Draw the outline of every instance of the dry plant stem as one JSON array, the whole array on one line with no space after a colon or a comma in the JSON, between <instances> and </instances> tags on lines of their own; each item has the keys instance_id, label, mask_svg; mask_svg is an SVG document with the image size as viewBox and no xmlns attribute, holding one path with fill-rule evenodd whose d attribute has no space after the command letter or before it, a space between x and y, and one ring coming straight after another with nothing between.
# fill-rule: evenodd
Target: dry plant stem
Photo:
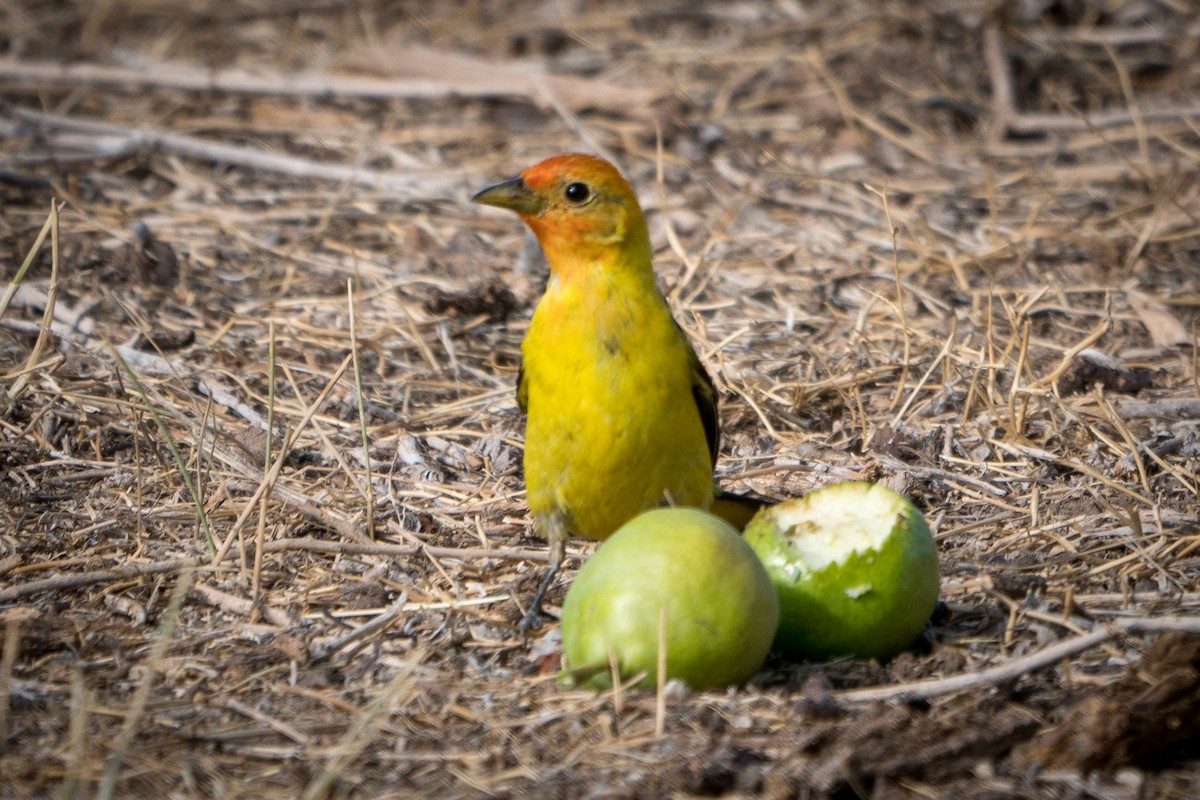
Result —
<instances>
[{"instance_id":1,"label":"dry plant stem","mask_svg":"<svg viewBox=\"0 0 1200 800\"><path fill-rule=\"evenodd\" d=\"M308 747L311 743L311 738L303 734L293 726L286 723L259 710L248 706L231 697L224 702L225 707L251 719L280 734L303 747Z\"/></svg>"},{"instance_id":2,"label":"dry plant stem","mask_svg":"<svg viewBox=\"0 0 1200 800\"><path fill-rule=\"evenodd\" d=\"M1010 124L1016 112L1014 90L999 27L995 22L986 24L982 32L982 47L992 86L992 118L987 137L990 144L996 144L1003 140L1008 132Z\"/></svg>"},{"instance_id":3,"label":"dry plant stem","mask_svg":"<svg viewBox=\"0 0 1200 800\"><path fill-rule=\"evenodd\" d=\"M1128 450L1128 455L1133 461L1143 490L1147 496L1152 496L1153 492L1139 446L1125 423L1116 412L1111 402L1104 395L1099 395L1098 401L1109 423L1121 436Z\"/></svg>"},{"instance_id":4,"label":"dry plant stem","mask_svg":"<svg viewBox=\"0 0 1200 800\"><path fill-rule=\"evenodd\" d=\"M357 541L365 539L350 519L331 509L316 504L305 494L285 484L276 482L271 489L270 497L283 503L325 528L335 532L348 541ZM231 485L243 491L256 492L259 484L265 479L266 474L248 466L241 462L236 462L244 471L248 482L235 481Z\"/></svg>"},{"instance_id":5,"label":"dry plant stem","mask_svg":"<svg viewBox=\"0 0 1200 800\"><path fill-rule=\"evenodd\" d=\"M232 411L246 421L261 429L269 435L268 421L255 411L251 406L244 402L231 390L202 378L196 382L196 388L199 393L212 399L215 403ZM269 319L268 324L273 330L274 321ZM269 393L273 392L273 388L269 388Z\"/></svg>"},{"instance_id":6,"label":"dry plant stem","mask_svg":"<svg viewBox=\"0 0 1200 800\"><path fill-rule=\"evenodd\" d=\"M389 557L404 557L425 553L437 558L458 559L463 561L490 560L545 562L549 560L547 551L512 548L464 548L405 545L358 541L330 541L308 538L296 538L264 542L264 553L291 552L308 552L335 555L373 555ZM48 578L0 589L0 603L7 603L44 592L57 592L102 583L128 580L137 577L169 573L189 568L200 568L202 561L193 557L143 564L128 564L108 570L100 570L78 573L65 573ZM564 557L564 563L581 561L580 555L568 553Z\"/></svg>"},{"instance_id":7,"label":"dry plant stem","mask_svg":"<svg viewBox=\"0 0 1200 800\"><path fill-rule=\"evenodd\" d=\"M611 150L605 146L603 139L594 133L579 115L572 112L560 99L547 80L543 79L533 82L534 92L532 96L543 104L552 108L566 126L574 132L590 151L610 161L619 161Z\"/></svg>"},{"instance_id":8,"label":"dry plant stem","mask_svg":"<svg viewBox=\"0 0 1200 800\"><path fill-rule=\"evenodd\" d=\"M1110 43L1105 43L1103 47L1116 71L1126 106L1129 110L1130 120L1135 130L1143 174L1148 181L1153 167L1145 124L1137 105L1137 101L1128 70L1115 49ZM1126 267L1131 266L1133 260L1141 251L1141 246L1136 246L1127 258Z\"/></svg>"},{"instance_id":9,"label":"dry plant stem","mask_svg":"<svg viewBox=\"0 0 1200 800\"><path fill-rule=\"evenodd\" d=\"M808 60L816 70L832 93L837 104L846 121L852 123L856 123L872 133L902 149L906 152L922 161L929 163L935 161L930 153L922 150L906 139L899 136L875 119L860 111L850 98L843 83L838 80L829 69L824 56L816 46L807 48Z\"/></svg>"},{"instance_id":10,"label":"dry plant stem","mask_svg":"<svg viewBox=\"0 0 1200 800\"><path fill-rule=\"evenodd\" d=\"M347 298L351 343L351 354L353 361L353 372L365 473L365 485L362 490L366 506L366 524L367 538L375 539L374 489L370 451L370 444L366 419L365 402L358 353L358 339L352 278L347 278Z\"/></svg>"},{"instance_id":11,"label":"dry plant stem","mask_svg":"<svg viewBox=\"0 0 1200 800\"><path fill-rule=\"evenodd\" d=\"M147 128L131 128L89 120L82 120L60 115L16 108L11 111L17 117L53 128L81 131L99 137L125 136L134 151L156 149L201 160L284 174L299 178L360 185L406 198L443 196L451 192L454 184L450 177L434 178L418 178L413 175L322 163L294 156L284 156L257 149L208 141L184 134L171 133Z\"/></svg>"},{"instance_id":12,"label":"dry plant stem","mask_svg":"<svg viewBox=\"0 0 1200 800\"><path fill-rule=\"evenodd\" d=\"M154 420L169 449L192 500L210 550L215 551L215 543L204 507L195 481L175 442L170 430L155 404L151 400L145 387L132 369L117 350L109 342L109 348L114 358L133 384L144 404Z\"/></svg>"},{"instance_id":13,"label":"dry plant stem","mask_svg":"<svg viewBox=\"0 0 1200 800\"><path fill-rule=\"evenodd\" d=\"M1077 460L1058 457L1047 451L1032 447L1007 442L999 440L991 440L992 444L996 447L1015 454L1032 457L1036 459L1065 466L1073 470L1091 477L1115 491L1125 495L1143 506L1151 507L1155 505L1150 499L1140 494L1121 482L1115 481L1094 468Z\"/></svg>"},{"instance_id":14,"label":"dry plant stem","mask_svg":"<svg viewBox=\"0 0 1200 800\"><path fill-rule=\"evenodd\" d=\"M620 736L620 723L623 706L624 688L622 684L616 651L611 642L606 645L606 652L612 689L614 736Z\"/></svg>"},{"instance_id":15,"label":"dry plant stem","mask_svg":"<svg viewBox=\"0 0 1200 800\"><path fill-rule=\"evenodd\" d=\"M1036 29L1028 31L1025 35L1042 46L1057 46L1064 42L1116 46L1116 47L1149 44L1159 44L1174 37L1187 37L1193 40L1200 36L1200 23L1169 29L1161 25L1148 24L1131 27L1116 25L1093 28L1089 26L1061 29L1056 27L1045 31Z\"/></svg>"},{"instance_id":16,"label":"dry plant stem","mask_svg":"<svg viewBox=\"0 0 1200 800\"><path fill-rule=\"evenodd\" d=\"M280 501L322 526L337 533L347 540L355 540L363 538L350 519L330 509L316 504L307 496L285 484L276 482L272 487L270 497ZM253 464L249 463L243 450L223 446L222 441L213 440L212 455L223 464L236 470L252 484L248 486L236 481L231 485L240 490L249 491L254 496L258 496L258 490L269 471L265 471ZM273 425L273 399L269 398L271 405L271 420L263 420L255 415L262 423L264 430L268 424ZM273 433L265 437L269 452L273 446ZM224 441L230 438L217 429L214 433ZM283 370L287 373L286 364ZM204 438L197 434L198 439Z\"/></svg>"},{"instance_id":17,"label":"dry plant stem","mask_svg":"<svg viewBox=\"0 0 1200 800\"><path fill-rule=\"evenodd\" d=\"M448 586L453 586L455 582L454 579L436 557L429 553L425 542L417 537L412 533L396 525L397 532L403 537L413 542L418 549L427 556L430 563L443 578Z\"/></svg>"},{"instance_id":18,"label":"dry plant stem","mask_svg":"<svg viewBox=\"0 0 1200 800\"><path fill-rule=\"evenodd\" d=\"M1179 420L1200 420L1200 398L1183 398L1181 399L1165 399L1144 401L1121 399L1116 405L1116 409L1123 418L1154 419L1160 419L1164 421Z\"/></svg>"},{"instance_id":19,"label":"dry plant stem","mask_svg":"<svg viewBox=\"0 0 1200 800\"><path fill-rule=\"evenodd\" d=\"M267 416L265 435L263 475L269 474L272 466L273 429L275 391L275 338L274 319L268 322L268 393ZM252 597L257 605L261 598L261 578L264 549L266 521L268 510L268 496L265 492L260 500L258 523L256 527L255 548L252 588ZM215 452L216 443L214 438L213 448Z\"/></svg>"},{"instance_id":20,"label":"dry plant stem","mask_svg":"<svg viewBox=\"0 0 1200 800\"><path fill-rule=\"evenodd\" d=\"M162 618L159 630L146 661L145 668L126 713L121 729L113 742L104 775L96 794L97 800L112 800L122 765L127 751L150 697L150 693L167 647L171 642L181 609L195 572L189 568L180 575Z\"/></svg>"},{"instance_id":21,"label":"dry plant stem","mask_svg":"<svg viewBox=\"0 0 1200 800\"><path fill-rule=\"evenodd\" d=\"M891 241L893 276L896 294L896 307L898 320L903 334L903 351L901 359L901 369L892 403L893 409L902 395L907 380L911 356L911 330L908 323L905 307L904 287L899 262L898 229L893 222L887 194L887 184L880 188L865 185L866 189L880 198L884 215L887 223ZM897 414L897 419L902 415ZM919 385L914 393L919 389Z\"/></svg>"},{"instance_id":22,"label":"dry plant stem","mask_svg":"<svg viewBox=\"0 0 1200 800\"><path fill-rule=\"evenodd\" d=\"M12 675L20 643L20 630L22 618L20 614L10 613L5 618L3 650L0 654L0 756L6 751L5 743L8 739L8 718L12 697Z\"/></svg>"},{"instance_id":23,"label":"dry plant stem","mask_svg":"<svg viewBox=\"0 0 1200 800\"><path fill-rule=\"evenodd\" d=\"M70 719L67 737L67 755L63 781L56 796L61 800L71 800L78 796L78 788L84 778L84 770L86 761L87 737L91 694L84 681L82 668L75 668L71 674Z\"/></svg>"},{"instance_id":24,"label":"dry plant stem","mask_svg":"<svg viewBox=\"0 0 1200 800\"><path fill-rule=\"evenodd\" d=\"M1062 114L1031 112L1023 112L1016 115L1010 120L1008 127L1010 132L1016 134L1057 133L1077 133L1135 124L1134 114L1124 110L1110 110L1075 116ZM1163 109L1149 109L1139 113L1143 123L1155 123L1200 118L1200 105Z\"/></svg>"},{"instance_id":25,"label":"dry plant stem","mask_svg":"<svg viewBox=\"0 0 1200 800\"><path fill-rule=\"evenodd\" d=\"M27 272L45 241L56 219L56 214L51 214L47 218L33 244L30 248L24 260L6 289L4 296L0 300L0 318L2 318L21 286ZM63 206L59 205L54 211L60 210Z\"/></svg>"},{"instance_id":26,"label":"dry plant stem","mask_svg":"<svg viewBox=\"0 0 1200 800\"><path fill-rule=\"evenodd\" d=\"M1058 366L1050 373L1035 382L1031 388L1036 389L1041 389L1054 384L1064 375L1071 366L1074 360L1080 353L1094 345L1110 331L1112 326L1112 296L1108 295L1106 299L1106 307L1104 316L1100 319L1088 335L1065 352Z\"/></svg>"},{"instance_id":27,"label":"dry plant stem","mask_svg":"<svg viewBox=\"0 0 1200 800\"><path fill-rule=\"evenodd\" d=\"M668 656L666 631L667 627L667 609L665 605L660 607L657 642L656 677L655 719L654 734L655 738L662 738L665 733L666 701L667 663Z\"/></svg>"},{"instance_id":28,"label":"dry plant stem","mask_svg":"<svg viewBox=\"0 0 1200 800\"><path fill-rule=\"evenodd\" d=\"M167 561L142 564L128 564L109 570L101 570L77 573L64 573L48 578L2 589L0 589L0 603L6 603L44 592L57 592L100 583L123 580L144 576L168 573L195 567L199 564L196 559L184 558Z\"/></svg>"},{"instance_id":29,"label":"dry plant stem","mask_svg":"<svg viewBox=\"0 0 1200 800\"><path fill-rule=\"evenodd\" d=\"M367 707L360 712L357 718L334 749L321 772L308 786L299 800L318 800L327 796L330 789L351 763L371 742L381 726L396 707L404 704L413 691L415 683L414 674L425 657L424 651L419 649L411 652L403 668L398 671L389 683Z\"/></svg>"},{"instance_id":30,"label":"dry plant stem","mask_svg":"<svg viewBox=\"0 0 1200 800\"><path fill-rule=\"evenodd\" d=\"M934 371L947 358L953 345L957 331L957 318L952 316L950 320L951 329L945 343L940 351L920 378L909 394L908 398L894 416L891 423L893 427L898 426L903 419Z\"/></svg>"},{"instance_id":31,"label":"dry plant stem","mask_svg":"<svg viewBox=\"0 0 1200 800\"><path fill-rule=\"evenodd\" d=\"M214 462L212 451L215 446L216 437L212 437L210 446L206 450L204 436L197 436L194 440L193 455L195 466L195 481L197 492L195 502L198 507L205 510L203 515L198 515L199 519L207 520L207 505L208 499L205 494ZM206 398L204 409L200 416L200 431L209 426L215 427L212 414L214 404L211 398ZM244 579L247 566L245 546L239 537L240 570ZM210 551L215 545L210 534L208 536ZM205 471L206 466L209 471Z\"/></svg>"},{"instance_id":32,"label":"dry plant stem","mask_svg":"<svg viewBox=\"0 0 1200 800\"><path fill-rule=\"evenodd\" d=\"M1040 133L1075 133L1133 124L1140 138L1145 137L1144 127L1147 122L1159 122L1200 117L1200 106L1187 106L1134 112L1129 110L1104 111L1073 115L1039 112L1021 112L1016 107L1014 90L1000 30L996 24L988 24L983 31L982 49L992 84L993 118L988 138L991 143L997 143L1009 134L1026 135ZM1148 171L1151 167L1143 149L1143 169ZM1131 88L1126 92L1127 104L1133 108L1128 99L1131 95Z\"/></svg>"},{"instance_id":33,"label":"dry plant stem","mask_svg":"<svg viewBox=\"0 0 1200 800\"><path fill-rule=\"evenodd\" d=\"M50 281L43 310L43 316L34 345L31 349L25 367L17 376L12 386L8 389L7 400L9 405L22 395L27 387L31 378L42 365L39 362L54 321L54 312L58 290L58 279L60 259L59 236L59 211L63 205L52 200L48 219L51 241L51 272ZM30 252L21 271L22 273L38 250L34 249ZM20 281L15 278L11 286L16 287ZM35 248L45 239L39 238ZM4 312L0 308L0 316Z\"/></svg>"},{"instance_id":34,"label":"dry plant stem","mask_svg":"<svg viewBox=\"0 0 1200 800\"><path fill-rule=\"evenodd\" d=\"M252 617L257 613L261 613L263 618L271 624L288 630L296 625L296 620L290 615L283 611L269 606L264 603L250 600L232 595L202 583L195 583L191 589L191 593L199 597L210 604L232 614L248 617Z\"/></svg>"},{"instance_id":35,"label":"dry plant stem","mask_svg":"<svg viewBox=\"0 0 1200 800\"><path fill-rule=\"evenodd\" d=\"M355 641L374 634L383 630L400 615L408 601L408 595L405 591L400 596L387 611L378 615L368 622L356 628L346 635L335 640L324 646L314 649L313 656L315 661L327 660L336 653Z\"/></svg>"},{"instance_id":36,"label":"dry plant stem","mask_svg":"<svg viewBox=\"0 0 1200 800\"><path fill-rule=\"evenodd\" d=\"M438 78L402 78L346 77L322 73L269 73L231 69L200 69L178 64L146 61L132 67L82 63L0 61L0 79L64 86L103 86L132 89L162 87L209 93L256 94L271 96L328 97L378 99L435 99L451 97L489 99L516 98L538 99L551 90L566 103L578 107L602 104L640 112L654 97L645 89L615 85L593 79L552 75L524 69L525 65L474 59L425 48L411 48L409 53L389 52L390 59L424 61L429 71L440 73ZM445 59L447 70L427 63L434 59Z\"/></svg>"},{"instance_id":37,"label":"dry plant stem","mask_svg":"<svg viewBox=\"0 0 1200 800\"><path fill-rule=\"evenodd\" d=\"M424 552L438 558L470 560L475 559L493 559L545 562L549 560L549 552L542 550L529 550L517 548L498 548L492 549L474 548L438 547L427 545L399 545L374 542L341 542L304 538L296 538L267 543L267 552L284 552L290 550L336 554L373 555L402 557ZM563 558L564 563L581 561L580 555L568 553Z\"/></svg>"},{"instance_id":38,"label":"dry plant stem","mask_svg":"<svg viewBox=\"0 0 1200 800\"><path fill-rule=\"evenodd\" d=\"M237 534L264 495L272 489L292 447L305 427L323 404L332 390L346 371L351 361L348 354L319 395L307 409L295 428L285 440L271 469L263 478L254 494L245 505L241 513L214 556L213 564L220 563L225 557Z\"/></svg>"},{"instance_id":39,"label":"dry plant stem","mask_svg":"<svg viewBox=\"0 0 1200 800\"><path fill-rule=\"evenodd\" d=\"M964 474L936 468L906 463L895 457L884 453L873 453L872 458L898 473L939 480L952 484L964 484L996 497L1003 497L1007 494L1004 489Z\"/></svg>"},{"instance_id":40,"label":"dry plant stem","mask_svg":"<svg viewBox=\"0 0 1200 800\"><path fill-rule=\"evenodd\" d=\"M1018 318L1021 332L1018 349L1017 363L1013 373L1012 383L1008 395L1008 411L1011 431L1016 437L1024 438L1024 415L1026 408L1026 398L1021 391L1021 383L1027 367L1028 347L1032 329L1032 321L1023 315ZM1021 405L1018 409L1018 398L1021 394Z\"/></svg>"},{"instance_id":41,"label":"dry plant stem","mask_svg":"<svg viewBox=\"0 0 1200 800\"><path fill-rule=\"evenodd\" d=\"M1134 633L1145 634L1150 633L1183 632L1200 635L1200 615L1183 616L1122 618L1113 620L1082 635L1067 639L1028 655L976 673L955 675L947 678L896 685L846 691L836 694L837 699L846 703L864 703L891 700L925 700L965 690L998 686L1125 634Z\"/></svg>"}]
</instances>

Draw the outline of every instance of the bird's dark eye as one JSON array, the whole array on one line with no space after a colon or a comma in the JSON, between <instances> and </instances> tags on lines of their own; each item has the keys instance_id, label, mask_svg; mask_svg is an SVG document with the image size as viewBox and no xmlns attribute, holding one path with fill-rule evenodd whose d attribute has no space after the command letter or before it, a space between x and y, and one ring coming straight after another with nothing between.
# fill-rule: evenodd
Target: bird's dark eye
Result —
<instances>
[{"instance_id":1,"label":"bird's dark eye","mask_svg":"<svg viewBox=\"0 0 1200 800\"><path fill-rule=\"evenodd\" d=\"M567 200L574 204L581 204L587 201L590 196L590 190L587 184L582 182L572 182L567 185L564 190L564 195Z\"/></svg>"}]
</instances>

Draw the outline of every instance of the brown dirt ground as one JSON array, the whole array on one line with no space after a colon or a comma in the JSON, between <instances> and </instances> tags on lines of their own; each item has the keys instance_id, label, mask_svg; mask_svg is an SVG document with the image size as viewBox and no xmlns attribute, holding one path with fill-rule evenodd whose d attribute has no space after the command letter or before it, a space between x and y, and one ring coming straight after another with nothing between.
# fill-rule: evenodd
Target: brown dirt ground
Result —
<instances>
[{"instance_id":1,"label":"brown dirt ground","mask_svg":"<svg viewBox=\"0 0 1200 800\"><path fill-rule=\"evenodd\" d=\"M437 797L1186 798L1200 796L1200 531L1197 527L1200 396L1200 14L1189 0L971 2L504 2L384 3L31 0L0 6L0 288L20 288L0 317L0 794L13 797ZM559 690L552 624L527 646L514 631L545 557L525 515L514 385L520 340L539 291L542 267L515 219L469 205L469 192L545 156L578 149L615 158L641 190L657 242L660 279L722 392L722 482L778 499L850 477L886 481L926 512L942 550L942 613L926 646L887 663L769 664L749 687L724 692L604 695ZM579 559L550 595L556 610Z\"/></svg>"}]
</instances>

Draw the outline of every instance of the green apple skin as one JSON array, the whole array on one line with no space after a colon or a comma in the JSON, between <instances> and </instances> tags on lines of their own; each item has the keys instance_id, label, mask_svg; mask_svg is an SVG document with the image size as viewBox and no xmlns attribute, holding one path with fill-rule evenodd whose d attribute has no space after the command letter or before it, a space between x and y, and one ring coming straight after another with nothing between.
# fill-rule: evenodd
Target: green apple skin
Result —
<instances>
[{"instance_id":1,"label":"green apple skin","mask_svg":"<svg viewBox=\"0 0 1200 800\"><path fill-rule=\"evenodd\" d=\"M645 671L640 687L656 686L661 609L665 609L666 678L680 678L695 690L743 684L759 670L775 636L779 615L778 599L770 579L753 550L729 524L707 512L689 508L664 508L643 512L616 531L582 567L569 590L563 608L561 633L568 670L587 675L583 682L595 689L610 688L609 648L614 652L622 681Z\"/></svg>"},{"instance_id":2,"label":"green apple skin","mask_svg":"<svg viewBox=\"0 0 1200 800\"><path fill-rule=\"evenodd\" d=\"M884 486L856 482L833 485L806 496L761 510L743 534L770 574L780 599L780 622L773 649L791 659L821 660L842 656L887 660L910 646L922 632L935 607L939 589L938 551L922 514L906 499ZM852 541L854 523L860 514L869 516L872 524L887 526L875 531L876 545L856 549L844 543L839 546L845 550L835 561L813 557L812 538L806 543L802 537L839 537ZM803 521L783 530L779 518Z\"/></svg>"}]
</instances>

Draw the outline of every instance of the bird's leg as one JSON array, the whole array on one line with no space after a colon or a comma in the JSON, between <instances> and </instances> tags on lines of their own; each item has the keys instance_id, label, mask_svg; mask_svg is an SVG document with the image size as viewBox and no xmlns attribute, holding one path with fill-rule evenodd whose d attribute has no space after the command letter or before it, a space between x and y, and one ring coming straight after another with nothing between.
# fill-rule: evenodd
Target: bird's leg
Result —
<instances>
[{"instance_id":1,"label":"bird's leg","mask_svg":"<svg viewBox=\"0 0 1200 800\"><path fill-rule=\"evenodd\" d=\"M549 565L545 576L531 602L519 626L522 638L526 638L529 631L535 625L540 614L541 606L545 594L556 575L564 558L567 533L561 518L556 514L545 519L545 528L543 532L549 543Z\"/></svg>"}]
</instances>

